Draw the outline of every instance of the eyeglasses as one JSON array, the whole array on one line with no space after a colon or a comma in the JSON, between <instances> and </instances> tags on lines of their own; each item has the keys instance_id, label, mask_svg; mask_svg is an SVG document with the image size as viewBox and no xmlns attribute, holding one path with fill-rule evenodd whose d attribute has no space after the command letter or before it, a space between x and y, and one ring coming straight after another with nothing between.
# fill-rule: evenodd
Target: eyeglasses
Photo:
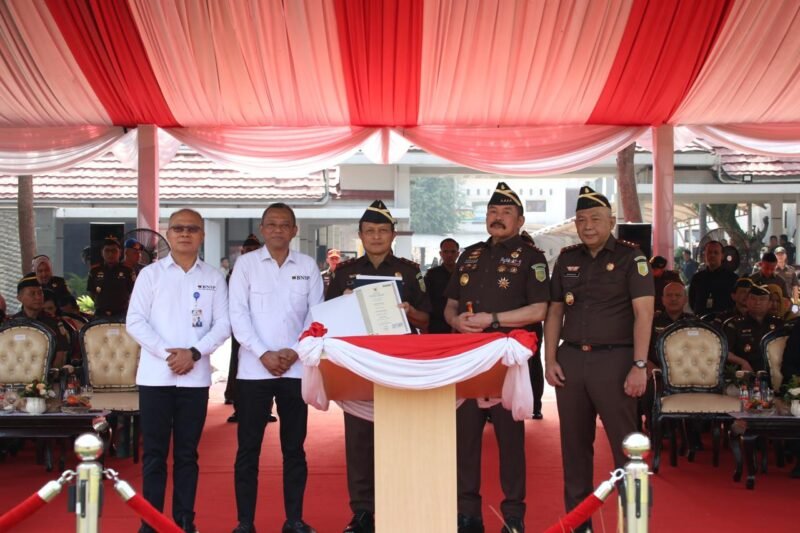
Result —
<instances>
[{"instance_id":1,"label":"eyeglasses","mask_svg":"<svg viewBox=\"0 0 800 533\"><path fill-rule=\"evenodd\" d=\"M288 223L283 223L279 224L275 223L266 223L262 225L266 230L272 232L278 230L284 231L288 231L292 229L293 225Z\"/></svg>"},{"instance_id":2,"label":"eyeglasses","mask_svg":"<svg viewBox=\"0 0 800 533\"><path fill-rule=\"evenodd\" d=\"M199 233L202 229L199 225L176 225L174 226L170 226L168 230L178 233L184 233L195 234Z\"/></svg>"}]
</instances>

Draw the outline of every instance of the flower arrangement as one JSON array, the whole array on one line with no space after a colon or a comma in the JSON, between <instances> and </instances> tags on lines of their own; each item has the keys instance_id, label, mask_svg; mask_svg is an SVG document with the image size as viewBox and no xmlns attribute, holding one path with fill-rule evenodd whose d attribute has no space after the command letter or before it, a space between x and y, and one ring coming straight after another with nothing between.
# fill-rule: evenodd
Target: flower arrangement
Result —
<instances>
[{"instance_id":1,"label":"flower arrangement","mask_svg":"<svg viewBox=\"0 0 800 533\"><path fill-rule=\"evenodd\" d=\"M785 387L786 391L784 396L784 400L788 403L790 403L794 400L800 400L800 376L794 374Z\"/></svg>"},{"instance_id":2,"label":"flower arrangement","mask_svg":"<svg viewBox=\"0 0 800 533\"><path fill-rule=\"evenodd\" d=\"M55 398L55 392L51 389L49 385L35 378L32 382L25 385L20 394L21 397L30 398Z\"/></svg>"}]
</instances>

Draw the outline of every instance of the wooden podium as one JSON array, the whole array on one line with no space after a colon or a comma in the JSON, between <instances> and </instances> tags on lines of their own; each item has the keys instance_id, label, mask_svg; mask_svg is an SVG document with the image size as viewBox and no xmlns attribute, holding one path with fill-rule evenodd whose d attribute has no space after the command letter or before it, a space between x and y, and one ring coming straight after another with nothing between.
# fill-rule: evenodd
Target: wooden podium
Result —
<instances>
[{"instance_id":1,"label":"wooden podium","mask_svg":"<svg viewBox=\"0 0 800 533\"><path fill-rule=\"evenodd\" d=\"M324 381L327 397L332 400L374 400L375 436L375 506L376 532L381 533L420 531L455 533L457 529L456 415L455 410L456 398L477 398L500 397L507 368L499 362L487 372L460 383L429 390L411 390L390 388L375 384L323 358L319 366Z\"/></svg>"}]
</instances>

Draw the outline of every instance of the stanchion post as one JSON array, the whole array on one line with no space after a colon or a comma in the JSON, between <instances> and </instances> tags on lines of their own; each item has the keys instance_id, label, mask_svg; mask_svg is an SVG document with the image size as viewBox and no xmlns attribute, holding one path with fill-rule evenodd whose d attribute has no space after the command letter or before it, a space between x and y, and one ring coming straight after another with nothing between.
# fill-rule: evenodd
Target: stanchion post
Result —
<instances>
[{"instance_id":1,"label":"stanchion post","mask_svg":"<svg viewBox=\"0 0 800 533\"><path fill-rule=\"evenodd\" d=\"M623 447L625 454L631 459L624 467L625 472L624 483L625 483L624 528L624 533L648 533L650 502L649 473L648 463L643 459L650 449L650 439L642 433L631 433L623 440Z\"/></svg>"},{"instance_id":2,"label":"stanchion post","mask_svg":"<svg viewBox=\"0 0 800 533\"><path fill-rule=\"evenodd\" d=\"M102 440L95 434L88 433L80 435L75 441L74 450L81 461L76 470L75 499L76 533L97 533L99 528L99 518L102 501L102 485L103 467L95 460L102 456L104 446Z\"/></svg>"}]
</instances>

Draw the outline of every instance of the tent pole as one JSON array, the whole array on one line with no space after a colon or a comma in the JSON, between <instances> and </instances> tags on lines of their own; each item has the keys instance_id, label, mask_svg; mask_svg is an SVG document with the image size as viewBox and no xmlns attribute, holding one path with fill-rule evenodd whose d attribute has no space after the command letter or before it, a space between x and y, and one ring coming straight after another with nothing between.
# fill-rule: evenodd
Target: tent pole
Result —
<instances>
[{"instance_id":1,"label":"tent pole","mask_svg":"<svg viewBox=\"0 0 800 533\"><path fill-rule=\"evenodd\" d=\"M138 206L137 227L151 229L155 231L159 231L159 163L157 127L153 125L138 125Z\"/></svg>"},{"instance_id":2,"label":"tent pole","mask_svg":"<svg viewBox=\"0 0 800 533\"><path fill-rule=\"evenodd\" d=\"M673 262L674 248L674 151L673 128L670 124L653 128L653 156L654 160L653 191L653 254L665 257L670 268Z\"/></svg>"}]
</instances>

